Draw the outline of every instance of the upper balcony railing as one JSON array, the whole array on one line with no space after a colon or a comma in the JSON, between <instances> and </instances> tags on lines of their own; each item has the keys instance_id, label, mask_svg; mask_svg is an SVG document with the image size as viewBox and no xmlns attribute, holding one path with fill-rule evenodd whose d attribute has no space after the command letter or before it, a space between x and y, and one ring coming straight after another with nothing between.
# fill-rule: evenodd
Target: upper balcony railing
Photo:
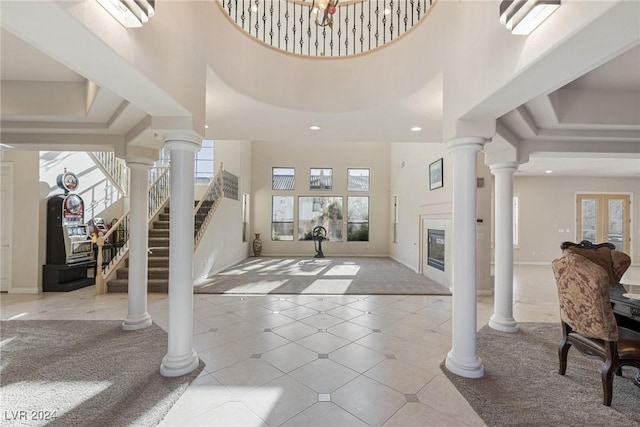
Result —
<instances>
[{"instance_id":1,"label":"upper balcony railing","mask_svg":"<svg viewBox=\"0 0 640 427\"><path fill-rule=\"evenodd\" d=\"M435 0L338 0L334 12L330 17L332 21L329 26L324 19L325 13L313 9L313 0L218 0L231 20L255 38L275 48L299 55L325 57L340 57L361 54L382 46L398 38L410 30L426 16Z\"/></svg>"}]
</instances>

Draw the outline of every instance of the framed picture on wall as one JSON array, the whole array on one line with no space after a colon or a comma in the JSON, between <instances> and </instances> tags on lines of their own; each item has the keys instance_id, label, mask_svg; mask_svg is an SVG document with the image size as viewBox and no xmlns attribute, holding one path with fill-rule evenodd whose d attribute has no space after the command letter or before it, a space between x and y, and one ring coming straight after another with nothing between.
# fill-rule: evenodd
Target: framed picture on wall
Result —
<instances>
[{"instance_id":1,"label":"framed picture on wall","mask_svg":"<svg viewBox=\"0 0 640 427\"><path fill-rule=\"evenodd\" d=\"M430 190L432 190L443 187L443 157L434 162L429 165L429 182Z\"/></svg>"}]
</instances>

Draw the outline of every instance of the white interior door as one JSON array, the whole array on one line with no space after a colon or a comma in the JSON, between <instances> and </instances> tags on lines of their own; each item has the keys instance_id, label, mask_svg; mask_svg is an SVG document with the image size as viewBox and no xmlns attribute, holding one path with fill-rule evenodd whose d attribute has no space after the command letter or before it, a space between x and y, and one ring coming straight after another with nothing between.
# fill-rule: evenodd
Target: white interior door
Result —
<instances>
[{"instance_id":1,"label":"white interior door","mask_svg":"<svg viewBox=\"0 0 640 427\"><path fill-rule=\"evenodd\" d=\"M0 162L0 292L8 292L11 286L11 269L12 261L11 257L12 237L12 222L13 178L13 163L9 162Z\"/></svg>"}]
</instances>

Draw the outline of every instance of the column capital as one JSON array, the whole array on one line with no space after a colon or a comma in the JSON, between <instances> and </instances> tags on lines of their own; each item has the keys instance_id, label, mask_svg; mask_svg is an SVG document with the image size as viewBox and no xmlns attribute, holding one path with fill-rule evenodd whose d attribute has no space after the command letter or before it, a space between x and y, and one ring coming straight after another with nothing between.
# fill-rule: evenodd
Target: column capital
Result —
<instances>
[{"instance_id":1,"label":"column capital","mask_svg":"<svg viewBox=\"0 0 640 427\"><path fill-rule=\"evenodd\" d=\"M501 163L496 163L489 165L490 170L492 174L496 175L496 172L500 172L502 171L514 173L518 170L519 164L518 162L499 162Z\"/></svg>"},{"instance_id":2,"label":"column capital","mask_svg":"<svg viewBox=\"0 0 640 427\"><path fill-rule=\"evenodd\" d=\"M481 151L487 141L487 139L483 137L467 136L469 137L460 137L454 138L450 140L446 143L448 152L452 152L460 150L466 150L470 151L477 152Z\"/></svg>"},{"instance_id":3,"label":"column capital","mask_svg":"<svg viewBox=\"0 0 640 427\"><path fill-rule=\"evenodd\" d=\"M202 142L202 137L195 135L186 133L182 133L176 132L177 133L168 132L163 135L163 140L166 148L170 150L179 150L197 152L200 150Z\"/></svg>"},{"instance_id":4,"label":"column capital","mask_svg":"<svg viewBox=\"0 0 640 427\"><path fill-rule=\"evenodd\" d=\"M152 167L154 162L151 160L146 158L127 156L125 159L126 165L131 169L148 170Z\"/></svg>"}]
</instances>

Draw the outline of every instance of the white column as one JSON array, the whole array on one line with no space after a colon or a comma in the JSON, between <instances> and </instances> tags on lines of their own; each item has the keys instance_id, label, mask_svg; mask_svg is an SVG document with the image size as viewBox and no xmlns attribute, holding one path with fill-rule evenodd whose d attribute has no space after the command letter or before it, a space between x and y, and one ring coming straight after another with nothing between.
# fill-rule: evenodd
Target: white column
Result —
<instances>
[{"instance_id":1,"label":"white column","mask_svg":"<svg viewBox=\"0 0 640 427\"><path fill-rule=\"evenodd\" d=\"M171 151L170 216L169 318L168 331L168 351L162 360L160 371L163 376L172 377L184 375L194 370L199 364L198 356L192 345L193 339L193 308L192 265L194 245L194 154L200 149L201 139L193 135L182 134L178 135L165 135L165 147Z\"/></svg>"},{"instance_id":2,"label":"white column","mask_svg":"<svg viewBox=\"0 0 640 427\"><path fill-rule=\"evenodd\" d=\"M477 316L476 295L477 291L476 252L476 155L482 149L486 139L479 137L464 137L451 140L447 145L452 161L453 189L453 215L452 228L453 232L452 281L452 348L447 356L445 366L454 374L469 378L478 378L484 376L484 368L477 354Z\"/></svg>"},{"instance_id":3,"label":"white column","mask_svg":"<svg viewBox=\"0 0 640 427\"><path fill-rule=\"evenodd\" d=\"M507 162L490 165L490 169L495 178L495 279L494 312L489 321L489 326L494 329L506 332L514 332L518 330L516 321L513 317L513 176L518 167L517 162Z\"/></svg>"},{"instance_id":4,"label":"white column","mask_svg":"<svg viewBox=\"0 0 640 427\"><path fill-rule=\"evenodd\" d=\"M137 330L150 326L153 322L147 310L148 265L148 171L152 165L151 161L144 159L127 159L126 163L130 170L130 185L129 254L128 305L128 313L122 324L123 330Z\"/></svg>"}]
</instances>

